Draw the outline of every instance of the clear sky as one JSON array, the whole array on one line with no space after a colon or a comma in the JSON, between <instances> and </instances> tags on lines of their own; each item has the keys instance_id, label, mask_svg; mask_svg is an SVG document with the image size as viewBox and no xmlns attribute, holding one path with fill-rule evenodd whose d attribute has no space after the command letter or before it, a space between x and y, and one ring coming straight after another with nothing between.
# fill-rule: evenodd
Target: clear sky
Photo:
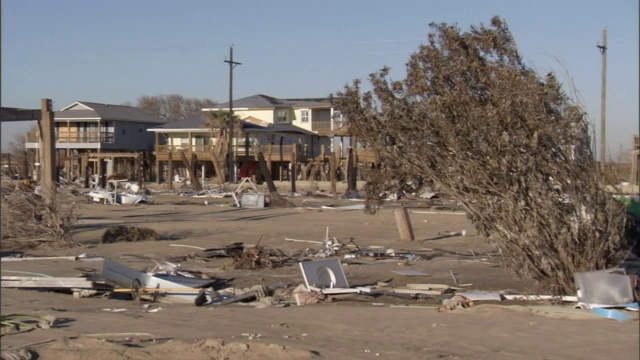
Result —
<instances>
[{"instance_id":1,"label":"clear sky","mask_svg":"<svg viewBox=\"0 0 640 360\"><path fill-rule=\"evenodd\" d=\"M2 0L2 60L1 67L2 107L39 108L40 98L52 98L55 110L80 100L117 104L136 101L138 96L177 93L187 97L210 98L221 103L229 100L229 66L223 61L228 57L230 45L234 44L234 60L243 63L234 70L234 98L263 94L278 97L323 97L342 89L344 85L356 78L365 79L371 73L386 65L391 67L394 79L404 78L407 59L426 39L431 22L457 23L463 30L473 24L488 23L495 14L506 20L526 61L541 72L555 71L565 83L574 83L599 135L602 57L596 45L602 41L602 29L608 27L607 146L615 160L621 148L630 149L631 136L639 132L639 0L458 0L191 0L187 1L171 0ZM29 124L2 124L2 148Z\"/></svg>"}]
</instances>

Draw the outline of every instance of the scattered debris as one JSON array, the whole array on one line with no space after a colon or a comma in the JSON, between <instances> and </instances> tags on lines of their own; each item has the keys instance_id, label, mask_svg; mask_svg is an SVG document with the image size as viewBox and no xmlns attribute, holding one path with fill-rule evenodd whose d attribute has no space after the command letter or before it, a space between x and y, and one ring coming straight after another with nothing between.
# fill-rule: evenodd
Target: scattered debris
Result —
<instances>
[{"instance_id":1,"label":"scattered debris","mask_svg":"<svg viewBox=\"0 0 640 360\"><path fill-rule=\"evenodd\" d=\"M133 299L139 299L144 296L150 295L152 300L156 300L168 302L185 302L192 303L202 289L220 287L227 281L220 279L201 279L175 275L151 274L146 273L132 269L124 265L109 259L105 259L102 273L102 277L108 282L120 287L122 289L115 289L114 292L131 292Z\"/></svg>"},{"instance_id":2,"label":"scattered debris","mask_svg":"<svg viewBox=\"0 0 640 360\"><path fill-rule=\"evenodd\" d=\"M127 242L150 241L156 241L160 239L159 234L154 230L142 227L118 225L120 226L110 227L104 232L101 242L104 243Z\"/></svg>"},{"instance_id":3,"label":"scattered debris","mask_svg":"<svg viewBox=\"0 0 640 360\"><path fill-rule=\"evenodd\" d=\"M56 289L60 288L67 289L91 289L99 287L96 282L86 278L70 277L29 277L7 276L3 276L1 282L1 288L27 288L50 289Z\"/></svg>"},{"instance_id":4,"label":"scattered debris","mask_svg":"<svg viewBox=\"0 0 640 360\"><path fill-rule=\"evenodd\" d=\"M495 292L457 292L456 295L462 296L471 301L502 301L502 297L499 293Z\"/></svg>"},{"instance_id":5,"label":"scattered debris","mask_svg":"<svg viewBox=\"0 0 640 360\"><path fill-rule=\"evenodd\" d=\"M612 269L602 270L587 272L579 272L574 275L577 292L578 302L596 305L590 307L602 307L597 305L610 305L614 306L629 303L635 301L634 292L632 285L632 278L629 276L624 268L616 268Z\"/></svg>"},{"instance_id":6,"label":"scattered debris","mask_svg":"<svg viewBox=\"0 0 640 360\"><path fill-rule=\"evenodd\" d=\"M414 270L394 270L393 272L401 275L408 276L430 276L430 274L426 273L422 272L424 271Z\"/></svg>"},{"instance_id":7,"label":"scattered debris","mask_svg":"<svg viewBox=\"0 0 640 360\"><path fill-rule=\"evenodd\" d=\"M216 248L202 249L203 250L195 255L202 258L227 257L237 257L241 256L245 249L245 245L241 242L237 242L225 246Z\"/></svg>"},{"instance_id":8,"label":"scattered debris","mask_svg":"<svg viewBox=\"0 0 640 360\"><path fill-rule=\"evenodd\" d=\"M318 261L306 261L300 262L300 266L307 288L310 289L314 287L322 289L327 288L349 288L348 282L341 264L339 260L320 260Z\"/></svg>"},{"instance_id":9,"label":"scattered debris","mask_svg":"<svg viewBox=\"0 0 640 360\"><path fill-rule=\"evenodd\" d=\"M464 296L460 295L454 295L452 298L446 299L442 301L442 305L438 308L438 312L447 312L459 309L469 308L469 307L473 306L473 301L472 301Z\"/></svg>"},{"instance_id":10,"label":"scattered debris","mask_svg":"<svg viewBox=\"0 0 640 360\"><path fill-rule=\"evenodd\" d=\"M590 311L595 314L602 317L615 320L622 322L632 320L638 320L638 316L632 316L625 312L619 310L603 308L595 308Z\"/></svg>"},{"instance_id":11,"label":"scattered debris","mask_svg":"<svg viewBox=\"0 0 640 360\"><path fill-rule=\"evenodd\" d=\"M14 314L0 315L1 332L1 336L31 331L38 328L46 329L52 327L56 319L54 316L31 313L12 313Z\"/></svg>"}]
</instances>

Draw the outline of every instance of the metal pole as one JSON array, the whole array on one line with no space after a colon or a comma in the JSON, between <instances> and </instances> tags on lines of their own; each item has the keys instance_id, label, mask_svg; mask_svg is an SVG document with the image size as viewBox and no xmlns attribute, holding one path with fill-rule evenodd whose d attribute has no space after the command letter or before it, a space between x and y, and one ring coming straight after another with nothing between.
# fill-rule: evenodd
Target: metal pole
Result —
<instances>
[{"instance_id":1,"label":"metal pole","mask_svg":"<svg viewBox=\"0 0 640 360\"><path fill-rule=\"evenodd\" d=\"M241 65L241 63L233 61L233 46L230 47L230 56L229 60L225 60L229 65L230 69L229 78L229 115L228 124L229 132L228 155L228 165L229 181L233 183L237 182L236 181L235 170L235 160L233 152L234 129L233 116L233 68L237 65Z\"/></svg>"},{"instance_id":2,"label":"metal pole","mask_svg":"<svg viewBox=\"0 0 640 360\"><path fill-rule=\"evenodd\" d=\"M601 110L601 138L600 153L600 168L603 173L605 172L606 156L606 78L607 56L607 27L603 31L603 44L598 46L601 52L602 56L602 81Z\"/></svg>"}]
</instances>

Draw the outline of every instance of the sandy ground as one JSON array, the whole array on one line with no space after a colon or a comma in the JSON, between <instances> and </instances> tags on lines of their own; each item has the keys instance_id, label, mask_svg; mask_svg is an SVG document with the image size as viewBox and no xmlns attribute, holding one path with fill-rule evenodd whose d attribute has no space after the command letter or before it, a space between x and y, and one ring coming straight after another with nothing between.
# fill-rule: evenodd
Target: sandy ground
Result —
<instances>
[{"instance_id":1,"label":"sandy ground","mask_svg":"<svg viewBox=\"0 0 640 360\"><path fill-rule=\"evenodd\" d=\"M441 359L640 359L639 322L635 321L621 323L558 305L499 302L476 302L472 308L445 313L437 313L438 299L430 301L403 300L387 296L375 298L356 296L313 305L258 309L244 305L196 307L190 304L160 304L161 310L153 313L144 312L139 302L125 299L95 297L78 299L68 294L11 289L2 289L2 315L19 312L29 312L54 315L59 320L53 328L2 336L2 350L27 347L44 359L165 359L181 357L187 359ZM347 243L351 238L359 246L377 246L420 253L429 260L368 265L348 265L343 267L351 286L369 284L392 278L395 286L411 283L430 283L454 285L451 273L471 290L535 293L534 283L512 278L501 269L493 248L477 236L465 216L422 213L424 209L415 209L411 216L416 242L401 242L392 211L401 205L422 206L419 200L387 202L377 215L367 215L362 212L320 209L322 205L352 205L357 202L336 198L313 196L290 197L296 208L243 209L232 207L230 198L218 200L156 194L154 205L121 206L82 204L81 219L73 238L84 245L75 248L29 251L29 255L64 256L84 253L110 258L137 269L149 268L171 256L188 255L196 250L172 245L188 245L210 248L240 241L250 246L256 242L292 254L305 248L318 249L316 244L284 241L290 239L322 241L328 226L330 236ZM227 259L209 262L192 260L183 263L182 268L203 271L221 278L233 278L233 286L271 285L281 283L294 285L305 283L297 264L268 270L230 270ZM2 262L2 270L38 272L56 276L76 276L79 268L102 269L99 262L51 260L42 261ZM163 239L152 242L101 244L100 239L106 228L114 225L144 226L157 231ZM125 342L126 335L90 337L95 333L150 333ZM405 277L393 270L423 270L429 277ZM301 183L297 190L301 193L327 186L315 183ZM443 236L444 232L466 230L467 236ZM286 193L291 188L286 184L278 184L279 193ZM106 312L107 308L123 308L123 312ZM152 336L156 342L146 341Z\"/></svg>"}]
</instances>

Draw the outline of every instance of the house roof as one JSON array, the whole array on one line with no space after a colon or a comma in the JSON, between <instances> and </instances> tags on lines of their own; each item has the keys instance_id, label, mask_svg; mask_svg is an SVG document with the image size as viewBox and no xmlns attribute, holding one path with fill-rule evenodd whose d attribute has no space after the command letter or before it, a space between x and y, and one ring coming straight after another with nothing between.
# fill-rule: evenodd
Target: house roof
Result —
<instances>
[{"instance_id":1,"label":"house roof","mask_svg":"<svg viewBox=\"0 0 640 360\"><path fill-rule=\"evenodd\" d=\"M296 126L291 124L271 124L263 121L260 123L261 120L254 117L248 117L242 121L242 128L249 132L265 132L288 133L295 133L311 135L317 135L316 133ZM185 119L176 121L151 128L147 131L157 132L172 131L208 131L209 129L203 126L204 122L203 114L198 114L198 115ZM265 126L261 125L262 123L267 125Z\"/></svg>"},{"instance_id":2,"label":"house roof","mask_svg":"<svg viewBox=\"0 0 640 360\"><path fill-rule=\"evenodd\" d=\"M158 126L148 129L150 131L160 131L168 129L173 130L207 130L203 126L203 114L199 114L188 118L171 122Z\"/></svg>"},{"instance_id":3,"label":"house roof","mask_svg":"<svg viewBox=\"0 0 640 360\"><path fill-rule=\"evenodd\" d=\"M268 126L264 127L251 123L243 122L243 129L248 132L262 132L285 133L293 133L309 135L318 135L313 132L296 126L291 124L271 124Z\"/></svg>"},{"instance_id":4,"label":"house roof","mask_svg":"<svg viewBox=\"0 0 640 360\"><path fill-rule=\"evenodd\" d=\"M330 107L332 102L327 98L310 98L288 99L280 99L261 94L255 95L239 99L233 101L233 105L234 109L242 108L255 109L262 108L262 109L266 108L270 109L282 107ZM229 108L229 102L218 105L216 108L212 108L212 110L223 110Z\"/></svg>"},{"instance_id":5,"label":"house roof","mask_svg":"<svg viewBox=\"0 0 640 360\"><path fill-rule=\"evenodd\" d=\"M72 120L91 119L114 120L150 123L167 123L169 120L152 114L140 108L130 106L106 104L82 101L78 101L54 113L55 120Z\"/></svg>"}]
</instances>

